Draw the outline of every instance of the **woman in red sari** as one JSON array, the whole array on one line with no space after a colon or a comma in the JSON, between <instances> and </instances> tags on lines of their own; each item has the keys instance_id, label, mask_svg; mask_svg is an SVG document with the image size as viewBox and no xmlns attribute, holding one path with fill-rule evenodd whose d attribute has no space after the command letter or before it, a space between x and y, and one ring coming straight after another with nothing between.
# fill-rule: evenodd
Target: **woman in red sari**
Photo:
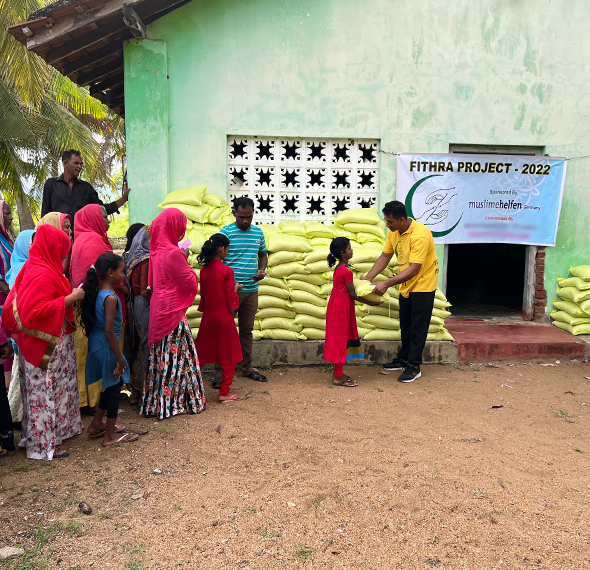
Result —
<instances>
[{"instance_id":1,"label":"woman in red sari","mask_svg":"<svg viewBox=\"0 0 590 570\"><path fill-rule=\"evenodd\" d=\"M205 409L205 396L196 349L185 312L192 304L198 291L197 276L187 262L187 252L181 251L178 245L186 232L187 217L177 208L169 208L160 213L151 225L150 257L148 286L153 291L150 306L148 341L150 348L149 366L142 397L141 414L162 419L185 413L199 413Z\"/></svg>"},{"instance_id":2,"label":"woman in red sari","mask_svg":"<svg viewBox=\"0 0 590 570\"><path fill-rule=\"evenodd\" d=\"M29 252L29 257L19 274L5 304L2 317L2 324L16 336L21 355L19 359L19 371L23 401L22 437L19 445L26 448L28 458L46 460L68 456L58 448L63 440L79 434L82 430L78 401L76 371L76 359L73 335L75 328L74 323L73 304L84 297L83 289L72 290L70 283L62 274L62 260L66 257L71 245L65 233L49 225L44 225L37 230Z\"/></svg>"},{"instance_id":3,"label":"woman in red sari","mask_svg":"<svg viewBox=\"0 0 590 570\"><path fill-rule=\"evenodd\" d=\"M223 261L228 255L230 243L229 238L223 234L218 233L211 236L203 245L198 261L203 267L200 273L201 285L201 301L198 309L203 315L195 344L202 364L211 363L220 364L222 368L222 379L219 390L219 402L224 403L244 399L236 394L229 395L237 362L242 362L242 352L233 313L240 307L238 293L242 286L236 283L233 269L224 265Z\"/></svg>"}]
</instances>

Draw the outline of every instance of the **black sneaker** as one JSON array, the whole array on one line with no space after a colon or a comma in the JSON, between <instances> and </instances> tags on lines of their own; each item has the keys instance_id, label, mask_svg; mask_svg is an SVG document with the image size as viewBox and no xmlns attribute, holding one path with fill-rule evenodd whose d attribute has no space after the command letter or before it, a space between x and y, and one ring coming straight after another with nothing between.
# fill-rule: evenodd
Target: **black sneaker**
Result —
<instances>
[{"instance_id":1,"label":"black sneaker","mask_svg":"<svg viewBox=\"0 0 590 570\"><path fill-rule=\"evenodd\" d=\"M408 363L398 358L393 359L390 363L383 364L383 370L387 371L404 370L408 365Z\"/></svg>"},{"instance_id":2,"label":"black sneaker","mask_svg":"<svg viewBox=\"0 0 590 570\"><path fill-rule=\"evenodd\" d=\"M404 370L402 374L399 376L398 381L404 383L409 383L421 377L421 372L419 367L411 366L413 365L408 365Z\"/></svg>"}]
</instances>

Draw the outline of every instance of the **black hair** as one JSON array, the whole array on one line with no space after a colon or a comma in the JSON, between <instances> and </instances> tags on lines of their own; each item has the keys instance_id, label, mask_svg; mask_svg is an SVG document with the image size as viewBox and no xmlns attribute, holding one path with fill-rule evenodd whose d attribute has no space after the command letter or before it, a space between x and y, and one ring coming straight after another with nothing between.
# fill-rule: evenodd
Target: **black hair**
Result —
<instances>
[{"instance_id":1,"label":"black hair","mask_svg":"<svg viewBox=\"0 0 590 570\"><path fill-rule=\"evenodd\" d=\"M345 237L338 237L333 239L330 245L330 253L327 257L327 262L330 268L332 267L341 260L341 255L348 247L350 243L350 239Z\"/></svg>"},{"instance_id":2,"label":"black hair","mask_svg":"<svg viewBox=\"0 0 590 570\"><path fill-rule=\"evenodd\" d=\"M123 260L122 257L113 253L105 253L100 255L96 261L94 267L88 268L86 279L83 286L85 296L82 303L81 312L81 318L85 334L88 338L96 323L95 306L100 284L99 279L104 280L109 270L116 271Z\"/></svg>"},{"instance_id":3,"label":"black hair","mask_svg":"<svg viewBox=\"0 0 590 570\"><path fill-rule=\"evenodd\" d=\"M201 252L197 258L198 263L203 266L207 265L214 257L219 247L228 247L230 243L229 239L226 235L219 233L213 235L203 243Z\"/></svg>"},{"instance_id":4,"label":"black hair","mask_svg":"<svg viewBox=\"0 0 590 570\"><path fill-rule=\"evenodd\" d=\"M74 155L80 157L81 157L81 152L78 150L72 149L68 149L63 152L61 158L62 162L69 162L72 156Z\"/></svg>"},{"instance_id":5,"label":"black hair","mask_svg":"<svg viewBox=\"0 0 590 570\"><path fill-rule=\"evenodd\" d=\"M253 200L247 197L243 196L242 197L238 197L233 200L233 210L237 212L238 208L246 208L251 207L254 212L255 205Z\"/></svg>"},{"instance_id":6,"label":"black hair","mask_svg":"<svg viewBox=\"0 0 590 570\"><path fill-rule=\"evenodd\" d=\"M408 217L407 211L405 206L402 202L398 201L390 201L385 204L382 210L384 215L389 215L396 219L404 218Z\"/></svg>"},{"instance_id":7,"label":"black hair","mask_svg":"<svg viewBox=\"0 0 590 570\"><path fill-rule=\"evenodd\" d=\"M140 223L136 223L131 225L128 229L126 234L127 242L125 249L125 253L129 251L132 244L133 240L137 234L146 224Z\"/></svg>"}]
</instances>

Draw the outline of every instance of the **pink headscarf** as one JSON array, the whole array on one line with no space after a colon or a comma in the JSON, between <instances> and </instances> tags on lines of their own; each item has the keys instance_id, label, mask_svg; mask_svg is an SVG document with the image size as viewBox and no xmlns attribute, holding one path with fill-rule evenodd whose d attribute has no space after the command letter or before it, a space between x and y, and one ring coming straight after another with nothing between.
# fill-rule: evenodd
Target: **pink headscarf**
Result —
<instances>
[{"instance_id":1,"label":"pink headscarf","mask_svg":"<svg viewBox=\"0 0 590 570\"><path fill-rule=\"evenodd\" d=\"M92 204L84 207L75 214L74 243L72 250L71 267L70 266L73 288L77 287L85 281L87 272L91 265L95 264L96 260L101 254L113 251L108 239L105 225L100 206L96 204Z\"/></svg>"},{"instance_id":2,"label":"pink headscarf","mask_svg":"<svg viewBox=\"0 0 590 570\"><path fill-rule=\"evenodd\" d=\"M187 310L192 304L198 292L197 276L193 270L188 264L185 256L178 246L186 231L187 217L177 208L168 208L159 214L151 224L150 262L148 284L152 287L153 292L150 304L150 314L148 338L149 346L161 340L175 329L185 316Z\"/></svg>"}]
</instances>

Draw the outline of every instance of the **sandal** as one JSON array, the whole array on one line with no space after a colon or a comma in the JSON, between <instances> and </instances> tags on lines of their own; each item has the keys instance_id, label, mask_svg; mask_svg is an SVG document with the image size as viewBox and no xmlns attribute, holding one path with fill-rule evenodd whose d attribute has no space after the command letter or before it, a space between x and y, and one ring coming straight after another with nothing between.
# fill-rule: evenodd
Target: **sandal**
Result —
<instances>
[{"instance_id":1,"label":"sandal","mask_svg":"<svg viewBox=\"0 0 590 570\"><path fill-rule=\"evenodd\" d=\"M8 451L15 451L16 447L14 441L14 434L12 430L0 430L0 446L4 449Z\"/></svg>"},{"instance_id":2,"label":"sandal","mask_svg":"<svg viewBox=\"0 0 590 570\"><path fill-rule=\"evenodd\" d=\"M61 451L60 447L56 447L53 455L53 459L58 459L65 458L70 456L70 453L63 451Z\"/></svg>"},{"instance_id":3,"label":"sandal","mask_svg":"<svg viewBox=\"0 0 590 570\"><path fill-rule=\"evenodd\" d=\"M222 375L217 375L212 379L211 384L213 389L219 389L222 379Z\"/></svg>"},{"instance_id":4,"label":"sandal","mask_svg":"<svg viewBox=\"0 0 590 570\"><path fill-rule=\"evenodd\" d=\"M8 451L2 448L0 448L0 457L6 456L8 452Z\"/></svg>"},{"instance_id":5,"label":"sandal","mask_svg":"<svg viewBox=\"0 0 590 570\"><path fill-rule=\"evenodd\" d=\"M139 434L128 433L124 433L126 434L121 435L118 439L113 442L109 444L103 444L104 447L109 447L118 444L126 443L135 441L139 438Z\"/></svg>"},{"instance_id":6,"label":"sandal","mask_svg":"<svg viewBox=\"0 0 590 570\"><path fill-rule=\"evenodd\" d=\"M358 385L353 379L348 376L344 375L346 376L340 377L344 381L340 382L337 381L337 377L333 377L333 382L332 382L334 386L347 387L357 387Z\"/></svg>"},{"instance_id":7,"label":"sandal","mask_svg":"<svg viewBox=\"0 0 590 570\"><path fill-rule=\"evenodd\" d=\"M99 438L104 436L106 429L102 429L102 430L93 435L88 434L90 438L93 439ZM125 426L121 424L116 424L115 427L115 433L121 433L121 432L125 431Z\"/></svg>"},{"instance_id":8,"label":"sandal","mask_svg":"<svg viewBox=\"0 0 590 570\"><path fill-rule=\"evenodd\" d=\"M231 402L244 400L245 398L238 396L238 394L233 394L224 400L219 400L219 403L224 404L231 403Z\"/></svg>"},{"instance_id":9,"label":"sandal","mask_svg":"<svg viewBox=\"0 0 590 570\"><path fill-rule=\"evenodd\" d=\"M261 373L257 370L254 369L244 376L255 381L262 382L266 382L268 381L266 377Z\"/></svg>"}]
</instances>

